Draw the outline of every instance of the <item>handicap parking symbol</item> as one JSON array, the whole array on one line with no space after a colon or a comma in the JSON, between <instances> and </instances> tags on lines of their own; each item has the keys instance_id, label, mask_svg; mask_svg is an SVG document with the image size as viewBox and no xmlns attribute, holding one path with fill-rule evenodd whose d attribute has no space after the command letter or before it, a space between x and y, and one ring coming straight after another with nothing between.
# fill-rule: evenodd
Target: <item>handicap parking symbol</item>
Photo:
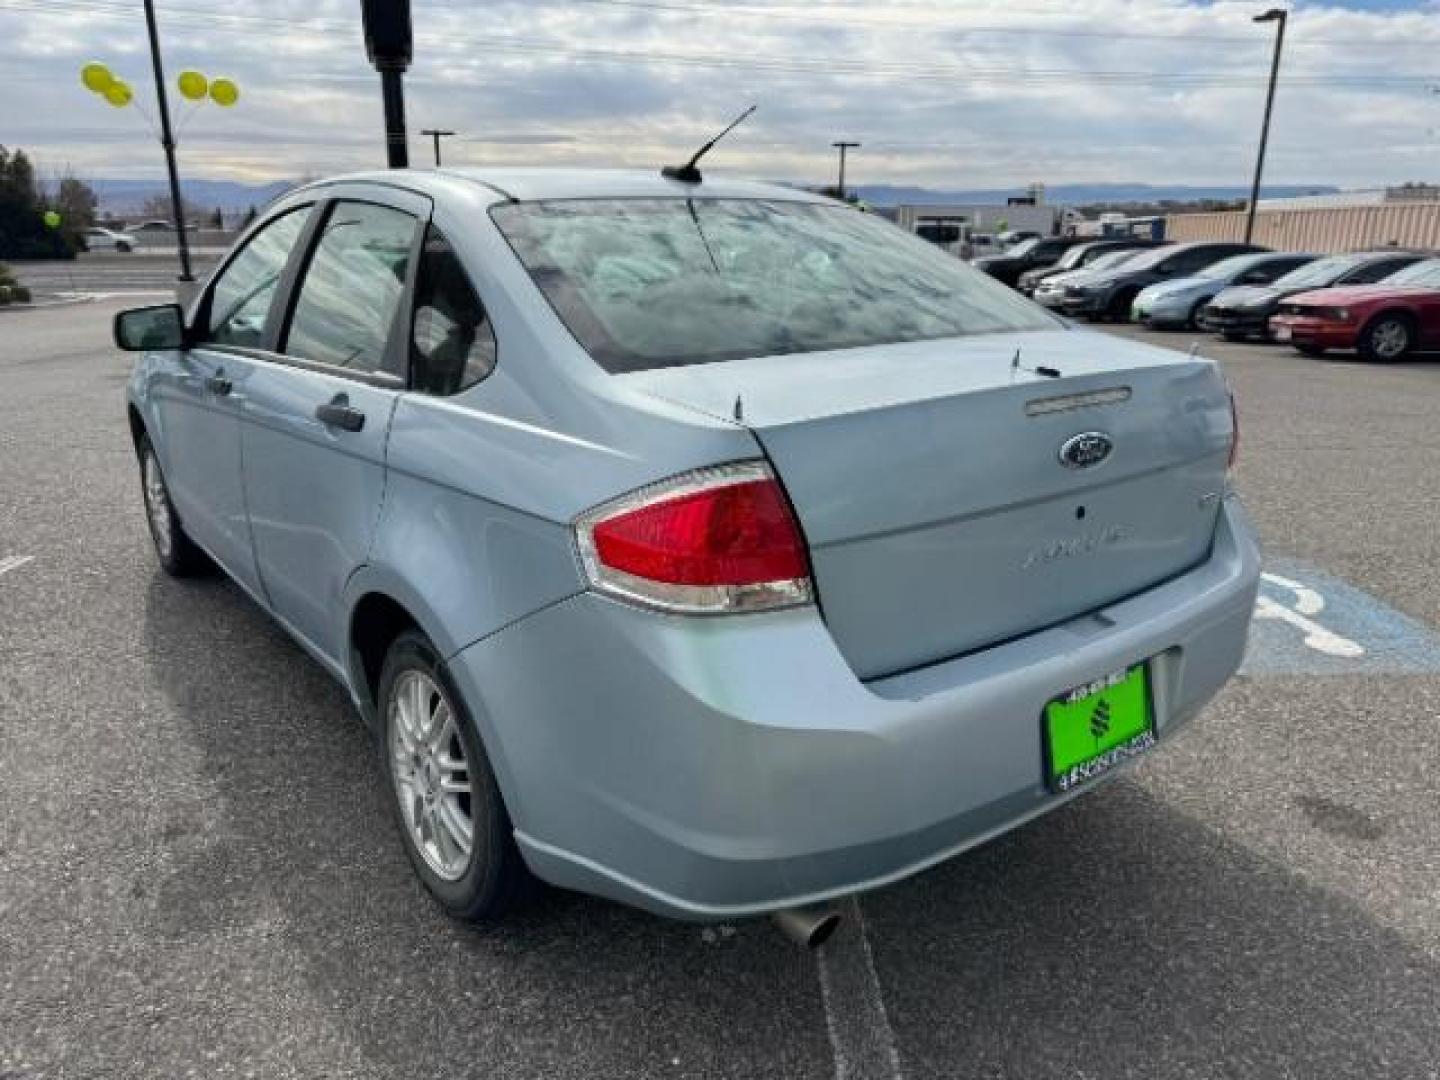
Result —
<instances>
[{"instance_id":1,"label":"handicap parking symbol","mask_svg":"<svg viewBox=\"0 0 1440 1080\"><path fill-rule=\"evenodd\" d=\"M1261 581L1249 646L1241 671L1248 674L1408 674L1440 672L1440 635L1423 623L1397 611L1372 596L1317 569L1293 560L1268 560Z\"/></svg>"}]
</instances>

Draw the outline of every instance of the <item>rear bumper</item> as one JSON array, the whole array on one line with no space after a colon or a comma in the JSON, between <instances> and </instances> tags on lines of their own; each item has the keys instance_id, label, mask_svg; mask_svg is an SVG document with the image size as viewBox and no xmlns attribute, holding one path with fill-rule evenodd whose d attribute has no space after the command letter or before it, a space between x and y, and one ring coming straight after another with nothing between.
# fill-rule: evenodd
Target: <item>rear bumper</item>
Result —
<instances>
[{"instance_id":1,"label":"rear bumper","mask_svg":"<svg viewBox=\"0 0 1440 1080\"><path fill-rule=\"evenodd\" d=\"M527 863L544 879L679 918L710 919L751 915L877 887L926 868L1065 802L1044 786L1040 716L1046 700L1069 688L1151 657L1158 735L1161 745L1200 709L1237 669L1243 653L1260 570L1253 534L1236 500L1226 499L1210 558L1191 572L1094 614L961 658L864 685L853 676L813 608L719 619L664 617L585 593L552 606L462 651L449 662L492 751Z\"/></svg>"}]
</instances>

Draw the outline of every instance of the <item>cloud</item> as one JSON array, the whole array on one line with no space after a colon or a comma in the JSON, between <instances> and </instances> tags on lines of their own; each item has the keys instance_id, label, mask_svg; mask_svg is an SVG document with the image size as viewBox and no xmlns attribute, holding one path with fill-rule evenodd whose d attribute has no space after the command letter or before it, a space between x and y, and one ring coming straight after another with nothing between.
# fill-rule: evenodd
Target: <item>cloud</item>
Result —
<instances>
[{"instance_id":1,"label":"cloud","mask_svg":"<svg viewBox=\"0 0 1440 1080\"><path fill-rule=\"evenodd\" d=\"M695 147L752 100L761 111L714 156L714 169L815 182L831 177L835 138L857 139L865 145L850 159L853 182L967 187L1108 180L1244 184L1253 158L1274 30L1249 21L1262 4L1137 0L979 0L962 6L941 0L882 6L860 0L750 0L725 6L710 0L549 0L477 4L466 0L412 0L417 36L415 61L406 83L410 126L454 128L447 163L658 165ZM243 90L237 109L180 109L182 164L192 174L249 181L372 167L383 159L377 77L365 62L355 0L258 0L239 8L215 0L171 1L158 7L169 72L192 66L237 78ZM1296 3L1290 23L1267 174L1270 182L1364 185L1426 178L1440 140L1440 76L1428 79L1429 60L1440 48L1440 12L1433 0L1381 3ZM32 149L42 165L106 178L160 176L160 152L144 117L134 109L112 110L79 87L77 69L88 58L105 58L132 81L140 105L154 113L142 19L124 0L0 0L0 55L7 73L5 141ZM425 145L415 137L411 154L423 161Z\"/></svg>"}]
</instances>

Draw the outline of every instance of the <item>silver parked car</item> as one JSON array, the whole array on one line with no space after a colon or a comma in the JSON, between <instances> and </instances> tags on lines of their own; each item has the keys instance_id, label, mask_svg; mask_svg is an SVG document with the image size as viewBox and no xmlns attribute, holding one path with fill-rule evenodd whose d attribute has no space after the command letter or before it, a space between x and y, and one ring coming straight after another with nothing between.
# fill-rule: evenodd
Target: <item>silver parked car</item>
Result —
<instances>
[{"instance_id":1,"label":"silver parked car","mask_svg":"<svg viewBox=\"0 0 1440 1080\"><path fill-rule=\"evenodd\" d=\"M127 407L158 559L175 575L217 563L345 687L377 737L404 845L423 883L455 916L494 917L521 895L530 876L686 919L716 919L808 908L912 874L1060 805L1189 722L1240 664L1258 580L1256 544L1226 478L1235 441L1232 402L1213 362L1074 329L995 281L874 216L792 188L725 180L692 183L627 171L380 172L313 184L278 200L239 240L186 313L171 305L118 315L117 343L138 352Z\"/></svg>"}]
</instances>

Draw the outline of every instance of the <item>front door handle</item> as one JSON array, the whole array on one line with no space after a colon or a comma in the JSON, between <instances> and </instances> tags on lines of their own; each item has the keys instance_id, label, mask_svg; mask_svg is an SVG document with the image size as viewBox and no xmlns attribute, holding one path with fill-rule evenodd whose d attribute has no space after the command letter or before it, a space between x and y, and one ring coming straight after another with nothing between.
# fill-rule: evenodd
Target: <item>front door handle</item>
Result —
<instances>
[{"instance_id":1,"label":"front door handle","mask_svg":"<svg viewBox=\"0 0 1440 1080\"><path fill-rule=\"evenodd\" d=\"M205 387L219 396L225 396L230 394L233 388L233 382L224 376L222 372L205 379Z\"/></svg>"},{"instance_id":2,"label":"front door handle","mask_svg":"<svg viewBox=\"0 0 1440 1080\"><path fill-rule=\"evenodd\" d=\"M315 410L314 416L324 423L351 432L358 432L364 427L365 413L349 404L348 394L339 393L329 402L318 406Z\"/></svg>"}]
</instances>

